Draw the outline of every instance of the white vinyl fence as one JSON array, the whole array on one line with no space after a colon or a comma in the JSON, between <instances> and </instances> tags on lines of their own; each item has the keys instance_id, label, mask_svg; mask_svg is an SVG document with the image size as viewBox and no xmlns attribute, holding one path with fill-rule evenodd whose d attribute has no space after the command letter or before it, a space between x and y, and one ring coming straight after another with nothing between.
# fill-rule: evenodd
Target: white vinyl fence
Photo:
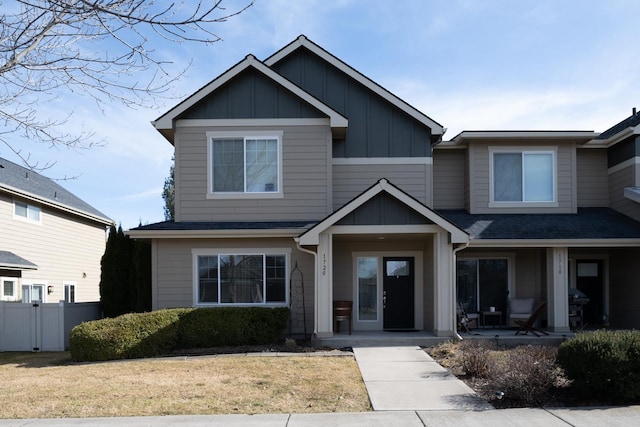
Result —
<instances>
[{"instance_id":1,"label":"white vinyl fence","mask_svg":"<svg viewBox=\"0 0 640 427\"><path fill-rule=\"evenodd\" d=\"M95 302L87 303L66 303L62 301L58 303L26 303L0 302L0 351L63 351L69 348L69 333L73 327L85 321L100 319L101 315L99 303Z\"/></svg>"}]
</instances>

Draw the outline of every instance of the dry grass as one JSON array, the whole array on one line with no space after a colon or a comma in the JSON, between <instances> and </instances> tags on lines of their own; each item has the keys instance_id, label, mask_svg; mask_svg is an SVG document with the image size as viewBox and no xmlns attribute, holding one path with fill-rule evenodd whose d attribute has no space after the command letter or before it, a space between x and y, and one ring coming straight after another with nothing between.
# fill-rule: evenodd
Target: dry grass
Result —
<instances>
[{"instance_id":1,"label":"dry grass","mask_svg":"<svg viewBox=\"0 0 640 427\"><path fill-rule=\"evenodd\" d=\"M0 353L1 400L12 404L0 406L0 418L85 417L196 414L345 412L370 410L368 396L355 361L352 357L307 357L297 356L275 357L222 356L214 357L182 357L86 364L73 364L68 353Z\"/></svg>"}]
</instances>

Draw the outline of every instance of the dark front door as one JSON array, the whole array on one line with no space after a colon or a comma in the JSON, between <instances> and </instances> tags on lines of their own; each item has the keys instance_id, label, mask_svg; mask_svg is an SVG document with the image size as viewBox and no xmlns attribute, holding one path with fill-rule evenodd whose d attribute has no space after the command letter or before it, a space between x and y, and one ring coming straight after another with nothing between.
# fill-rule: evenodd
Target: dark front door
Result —
<instances>
[{"instance_id":1,"label":"dark front door","mask_svg":"<svg viewBox=\"0 0 640 427\"><path fill-rule=\"evenodd\" d=\"M576 285L577 289L584 293L589 298L589 302L584 307L584 323L593 326L598 325L602 323L603 309L603 296L604 292L603 285L603 264L601 260L578 260L576 263Z\"/></svg>"},{"instance_id":2,"label":"dark front door","mask_svg":"<svg viewBox=\"0 0 640 427\"><path fill-rule=\"evenodd\" d=\"M383 271L384 276L383 281L383 328L386 330L399 330L414 329L414 257L384 257L383 262L384 266Z\"/></svg>"}]
</instances>

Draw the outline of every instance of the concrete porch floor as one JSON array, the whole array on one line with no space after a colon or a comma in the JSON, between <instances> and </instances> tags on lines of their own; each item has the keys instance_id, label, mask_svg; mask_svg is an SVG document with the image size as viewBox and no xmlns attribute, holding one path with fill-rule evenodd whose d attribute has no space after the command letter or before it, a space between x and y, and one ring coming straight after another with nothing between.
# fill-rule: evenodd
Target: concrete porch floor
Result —
<instances>
[{"instance_id":1,"label":"concrete porch floor","mask_svg":"<svg viewBox=\"0 0 640 427\"><path fill-rule=\"evenodd\" d=\"M333 348L356 347L387 346L398 346L415 345L423 347L429 347L453 340L453 337L438 337L426 331L399 332L383 331L353 331L351 335L344 332L334 334L332 338L312 338L313 345L317 347L329 347ZM538 337L530 333L526 335L515 335L516 329L478 328L471 330L471 333L459 332L463 340L489 340L501 347L511 347L519 345L558 345L568 338L575 336L573 332L556 333L547 331L548 336L542 335Z\"/></svg>"}]
</instances>

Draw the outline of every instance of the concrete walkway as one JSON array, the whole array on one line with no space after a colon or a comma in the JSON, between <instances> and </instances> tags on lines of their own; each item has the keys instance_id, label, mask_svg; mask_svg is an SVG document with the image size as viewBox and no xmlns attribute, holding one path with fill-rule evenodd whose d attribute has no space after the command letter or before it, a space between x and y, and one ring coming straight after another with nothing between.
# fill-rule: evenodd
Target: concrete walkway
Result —
<instances>
[{"instance_id":1,"label":"concrete walkway","mask_svg":"<svg viewBox=\"0 0 640 427\"><path fill-rule=\"evenodd\" d=\"M421 411L444 410L486 410L494 408L475 393L472 389L441 366L418 346L400 346L396 347L357 347L353 350L374 411Z\"/></svg>"},{"instance_id":2,"label":"concrete walkway","mask_svg":"<svg viewBox=\"0 0 640 427\"><path fill-rule=\"evenodd\" d=\"M68 426L101 427L177 427L181 426L194 427L216 426L223 427L312 427L328 426L363 427L379 426L392 427L492 427L500 426L520 427L627 427L640 425L640 406L601 408L531 409L526 408L479 411L382 411L362 413L293 414L249 415L216 415L93 418L84 418L0 420L0 427L64 427Z\"/></svg>"}]
</instances>

